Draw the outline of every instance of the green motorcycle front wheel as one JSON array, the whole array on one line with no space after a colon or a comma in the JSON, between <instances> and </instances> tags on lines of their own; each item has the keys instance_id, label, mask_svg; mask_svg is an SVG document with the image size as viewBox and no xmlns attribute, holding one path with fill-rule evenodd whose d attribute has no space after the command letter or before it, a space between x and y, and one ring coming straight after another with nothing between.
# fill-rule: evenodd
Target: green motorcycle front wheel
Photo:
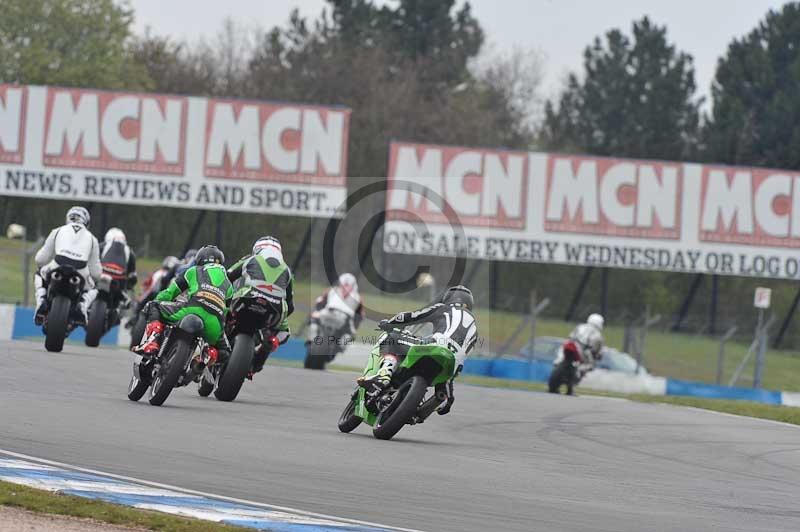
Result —
<instances>
[{"instance_id":1,"label":"green motorcycle front wheel","mask_svg":"<svg viewBox=\"0 0 800 532\"><path fill-rule=\"evenodd\" d=\"M355 415L356 401L355 399L351 399L339 418L338 425L339 430L344 433L349 433L360 425L363 419Z\"/></svg>"},{"instance_id":2,"label":"green motorcycle front wheel","mask_svg":"<svg viewBox=\"0 0 800 532\"><path fill-rule=\"evenodd\" d=\"M379 413L373 431L374 437L378 439L389 440L407 424L417 412L418 408L424 397L428 387L426 379L420 376L414 376L400 385L391 403Z\"/></svg>"}]
</instances>

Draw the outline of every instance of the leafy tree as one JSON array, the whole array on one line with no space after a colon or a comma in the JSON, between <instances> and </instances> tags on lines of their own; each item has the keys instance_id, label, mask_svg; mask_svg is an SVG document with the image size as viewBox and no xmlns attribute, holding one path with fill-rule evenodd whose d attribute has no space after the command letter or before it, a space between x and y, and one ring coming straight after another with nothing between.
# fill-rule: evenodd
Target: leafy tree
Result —
<instances>
[{"instance_id":1,"label":"leafy tree","mask_svg":"<svg viewBox=\"0 0 800 532\"><path fill-rule=\"evenodd\" d=\"M105 88L143 88L150 84L146 74L131 58L127 46L133 19L132 11L110 0L3 0L0 21L0 80L7 82Z\"/></svg>"},{"instance_id":2,"label":"leafy tree","mask_svg":"<svg viewBox=\"0 0 800 532\"><path fill-rule=\"evenodd\" d=\"M478 21L473 17L469 1L456 11L455 0L395 0L390 4L378 8L372 0L328 0L332 9L331 24L343 42L352 47L382 47L394 57L389 66L408 59L414 62L431 81L456 84L468 78L468 61L480 52L484 39L484 33Z\"/></svg>"},{"instance_id":3,"label":"leafy tree","mask_svg":"<svg viewBox=\"0 0 800 532\"><path fill-rule=\"evenodd\" d=\"M557 107L551 102L546 103L544 124L541 134L542 143L549 148L564 150L578 150L598 155L605 155L681 159L691 156L696 139L701 101L695 98L695 83L691 57L668 43L666 28L655 25L646 17L633 24L633 39L629 38L617 29L608 32L604 42L598 37L584 52L584 76L571 74Z\"/></svg>"},{"instance_id":4,"label":"leafy tree","mask_svg":"<svg viewBox=\"0 0 800 532\"><path fill-rule=\"evenodd\" d=\"M800 3L787 3L780 11L770 11L754 30L746 36L731 43L725 56L719 60L714 82L712 86L713 104L712 114L703 134L708 158L719 162L793 168L800 168L800 52Z\"/></svg>"}]
</instances>

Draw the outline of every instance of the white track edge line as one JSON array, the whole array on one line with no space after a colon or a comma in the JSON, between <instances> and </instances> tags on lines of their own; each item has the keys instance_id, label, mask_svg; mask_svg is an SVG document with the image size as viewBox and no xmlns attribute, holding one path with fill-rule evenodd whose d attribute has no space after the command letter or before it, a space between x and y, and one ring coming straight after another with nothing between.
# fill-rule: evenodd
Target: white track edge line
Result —
<instances>
[{"instance_id":1,"label":"white track edge line","mask_svg":"<svg viewBox=\"0 0 800 532\"><path fill-rule=\"evenodd\" d=\"M274 505L236 498L212 494L205 492L145 480L134 477L125 476L71 465L61 462L35 457L28 455L0 449L0 454L48 465L55 466L70 470L102 476L114 479L127 481L142 485L171 490L181 493L200 496L212 499L258 507L265 509L279 511L345 523L363 526L381 528L387 530L399 532L424 532L417 529L402 528L378 524L372 522L340 517L282 506Z\"/></svg>"},{"instance_id":2,"label":"white track edge line","mask_svg":"<svg viewBox=\"0 0 800 532\"><path fill-rule=\"evenodd\" d=\"M691 406L668 403L658 403L661 404L667 404L671 406L681 407L697 411L716 414L717 415L741 419L754 420L764 423L767 423L791 428L796 430L800 429L800 425L782 421L763 418L714 410ZM774 406L783 406L787 408L797 408L784 405L771 405Z\"/></svg>"}]
</instances>

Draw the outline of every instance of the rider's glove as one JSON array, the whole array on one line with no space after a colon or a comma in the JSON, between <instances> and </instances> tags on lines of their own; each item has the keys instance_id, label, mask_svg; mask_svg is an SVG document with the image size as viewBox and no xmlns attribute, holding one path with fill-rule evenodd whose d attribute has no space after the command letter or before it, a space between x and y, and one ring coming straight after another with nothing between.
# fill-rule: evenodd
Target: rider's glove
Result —
<instances>
[{"instance_id":1,"label":"rider's glove","mask_svg":"<svg viewBox=\"0 0 800 532\"><path fill-rule=\"evenodd\" d=\"M384 319L382 319L378 324L378 328L382 330L386 330L392 328L392 323L391 325L390 320Z\"/></svg>"}]
</instances>

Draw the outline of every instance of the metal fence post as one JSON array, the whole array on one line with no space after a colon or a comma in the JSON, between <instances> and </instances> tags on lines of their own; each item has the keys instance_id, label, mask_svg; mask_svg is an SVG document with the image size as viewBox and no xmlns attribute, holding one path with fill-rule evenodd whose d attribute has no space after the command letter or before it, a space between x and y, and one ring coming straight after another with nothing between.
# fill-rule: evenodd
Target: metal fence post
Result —
<instances>
[{"instance_id":1,"label":"metal fence post","mask_svg":"<svg viewBox=\"0 0 800 532\"><path fill-rule=\"evenodd\" d=\"M638 373L643 361L646 336L649 328L658 323L661 319L661 315L650 316L650 307L647 305L639 337L637 348L637 358L636 356L637 364L636 373Z\"/></svg>"},{"instance_id":2,"label":"metal fence post","mask_svg":"<svg viewBox=\"0 0 800 532\"><path fill-rule=\"evenodd\" d=\"M764 368L768 337L768 330L771 326L774 320L774 316L771 316L769 320L765 323L763 321L763 309L760 309L759 321L761 324L758 335L758 342L755 365L754 371L753 386L755 388L761 388L762 384L763 368Z\"/></svg>"},{"instance_id":3,"label":"metal fence post","mask_svg":"<svg viewBox=\"0 0 800 532\"><path fill-rule=\"evenodd\" d=\"M762 354L762 341L763 335L762 335L764 323L764 310L759 307L757 322L755 339L756 347L756 356L753 375L753 387L757 389L760 385L761 379L761 368L760 366Z\"/></svg>"},{"instance_id":4,"label":"metal fence post","mask_svg":"<svg viewBox=\"0 0 800 532\"><path fill-rule=\"evenodd\" d=\"M23 306L28 307L29 305L29 281L30 275L29 258L29 254L27 238L27 227L23 231L22 239L23 243L22 254L23 288Z\"/></svg>"},{"instance_id":5,"label":"metal fence post","mask_svg":"<svg viewBox=\"0 0 800 532\"><path fill-rule=\"evenodd\" d=\"M528 360L530 363L533 359L535 339L536 324L537 322L538 316L550 303L550 299L546 298L540 302L537 302L536 292L532 291L530 298L530 334L528 356Z\"/></svg>"},{"instance_id":6,"label":"metal fence post","mask_svg":"<svg viewBox=\"0 0 800 532\"><path fill-rule=\"evenodd\" d=\"M735 325L726 332L720 340L717 361L716 384L719 385L722 383L723 374L724 370L724 365L725 345L728 340L733 337L736 332L738 328Z\"/></svg>"}]
</instances>

